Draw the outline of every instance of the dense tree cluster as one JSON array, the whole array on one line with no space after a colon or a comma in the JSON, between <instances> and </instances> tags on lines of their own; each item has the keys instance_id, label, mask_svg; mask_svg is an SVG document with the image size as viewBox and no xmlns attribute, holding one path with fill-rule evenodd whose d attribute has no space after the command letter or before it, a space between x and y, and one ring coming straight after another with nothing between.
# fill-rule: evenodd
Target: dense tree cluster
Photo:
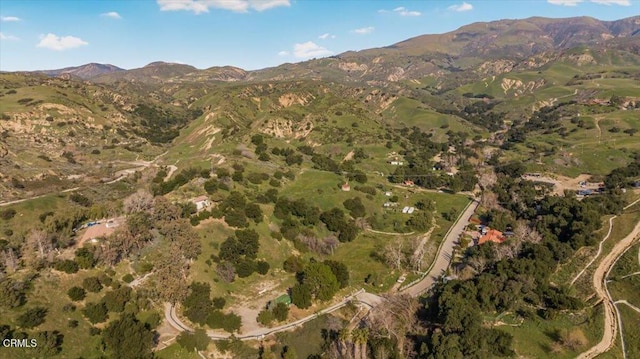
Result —
<instances>
[{"instance_id":1,"label":"dense tree cluster","mask_svg":"<svg viewBox=\"0 0 640 359\"><path fill-rule=\"evenodd\" d=\"M320 219L330 231L338 233L338 239L342 242L349 242L355 239L359 232L359 228L356 226L354 221L346 219L343 211L338 208L334 208L324 212L320 215Z\"/></svg>"},{"instance_id":2,"label":"dense tree cluster","mask_svg":"<svg viewBox=\"0 0 640 359\"><path fill-rule=\"evenodd\" d=\"M241 278L250 276L256 271L263 275L267 273L269 268L268 262L260 261L256 261L259 248L259 235L254 229L247 229L245 230L236 230L234 235L227 238L220 246L220 251L218 256L220 261L219 268L224 262L233 267L233 274L230 278L226 277L228 273L218 273L227 281L232 281L236 274Z\"/></svg>"},{"instance_id":3,"label":"dense tree cluster","mask_svg":"<svg viewBox=\"0 0 640 359\"><path fill-rule=\"evenodd\" d=\"M152 350L154 343L154 335L148 326L141 322L133 314L125 313L118 319L110 323L103 331L102 336L107 351L113 358L126 358L139 359L152 357Z\"/></svg>"},{"instance_id":4,"label":"dense tree cluster","mask_svg":"<svg viewBox=\"0 0 640 359\"><path fill-rule=\"evenodd\" d=\"M348 285L349 279L349 274L346 266L342 263L334 261L316 262L313 261L304 267L304 269L297 273L298 283L291 288L291 296L293 304L302 309L308 308L314 300L326 301L331 299L339 289Z\"/></svg>"},{"instance_id":5,"label":"dense tree cluster","mask_svg":"<svg viewBox=\"0 0 640 359\"><path fill-rule=\"evenodd\" d=\"M179 135L179 131L183 126L202 115L202 110L198 109L193 109L184 111L180 111L173 109L171 111L157 106L149 105L141 103L136 106L132 112L136 117L140 118L140 123L144 126L134 130L136 134L149 140L154 143L167 143Z\"/></svg>"}]
</instances>

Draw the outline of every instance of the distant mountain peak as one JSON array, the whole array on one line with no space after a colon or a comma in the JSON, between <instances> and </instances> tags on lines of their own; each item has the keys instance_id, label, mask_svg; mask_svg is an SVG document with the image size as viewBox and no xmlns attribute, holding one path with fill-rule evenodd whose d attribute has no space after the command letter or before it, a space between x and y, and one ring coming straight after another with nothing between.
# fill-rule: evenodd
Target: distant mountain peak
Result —
<instances>
[{"instance_id":1,"label":"distant mountain peak","mask_svg":"<svg viewBox=\"0 0 640 359\"><path fill-rule=\"evenodd\" d=\"M91 63L86 64L78 66L52 70L48 70L36 71L36 72L45 74L49 76L55 76L68 75L78 77L84 79L90 79L99 76L116 72L126 71L125 70L116 66L109 64Z\"/></svg>"},{"instance_id":2,"label":"distant mountain peak","mask_svg":"<svg viewBox=\"0 0 640 359\"><path fill-rule=\"evenodd\" d=\"M187 64L176 62L155 61L154 61L144 66L143 68L153 67L162 66L177 66L194 67L192 66Z\"/></svg>"}]
</instances>

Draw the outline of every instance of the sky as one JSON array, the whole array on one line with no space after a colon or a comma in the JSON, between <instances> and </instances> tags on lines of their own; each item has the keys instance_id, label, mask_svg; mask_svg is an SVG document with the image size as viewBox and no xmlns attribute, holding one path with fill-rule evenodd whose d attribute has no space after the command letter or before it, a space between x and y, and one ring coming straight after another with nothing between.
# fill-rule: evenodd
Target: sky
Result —
<instances>
[{"instance_id":1,"label":"sky","mask_svg":"<svg viewBox=\"0 0 640 359\"><path fill-rule=\"evenodd\" d=\"M604 20L614 20L640 14L640 0L471 0L459 1L437 0L209 0L77 0L67 1L45 0L0 0L0 71L21 71L63 68L92 62L107 63L128 69L141 67L155 61L186 63L201 69L229 65L251 70L334 55L347 51L386 46L418 35L448 32L473 22L541 16L557 18L580 16L589 16Z\"/></svg>"}]
</instances>

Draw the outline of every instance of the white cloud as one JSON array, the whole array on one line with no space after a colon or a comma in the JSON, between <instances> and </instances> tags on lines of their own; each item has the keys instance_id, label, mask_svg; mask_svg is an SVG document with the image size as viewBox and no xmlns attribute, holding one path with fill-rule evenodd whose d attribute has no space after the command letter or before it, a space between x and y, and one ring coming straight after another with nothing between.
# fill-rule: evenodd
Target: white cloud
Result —
<instances>
[{"instance_id":1,"label":"white cloud","mask_svg":"<svg viewBox=\"0 0 640 359\"><path fill-rule=\"evenodd\" d=\"M36 46L41 48L45 48L58 51L75 48L88 45L88 42L76 37L72 36L58 36L49 32L48 34L40 36L40 42Z\"/></svg>"},{"instance_id":2,"label":"white cloud","mask_svg":"<svg viewBox=\"0 0 640 359\"><path fill-rule=\"evenodd\" d=\"M577 4L582 2L584 0L547 0L547 2L554 5L565 6L576 6Z\"/></svg>"},{"instance_id":3,"label":"white cloud","mask_svg":"<svg viewBox=\"0 0 640 359\"><path fill-rule=\"evenodd\" d=\"M2 16L0 19L3 22L17 22L22 20L23 19L13 16Z\"/></svg>"},{"instance_id":4,"label":"white cloud","mask_svg":"<svg viewBox=\"0 0 640 359\"><path fill-rule=\"evenodd\" d=\"M290 7L290 0L251 0L249 1L251 8L252 8L258 11L262 11L277 7L283 6L286 7Z\"/></svg>"},{"instance_id":5,"label":"white cloud","mask_svg":"<svg viewBox=\"0 0 640 359\"><path fill-rule=\"evenodd\" d=\"M290 52L285 50L278 52L278 56L286 56L290 55Z\"/></svg>"},{"instance_id":6,"label":"white cloud","mask_svg":"<svg viewBox=\"0 0 640 359\"><path fill-rule=\"evenodd\" d=\"M354 33L363 35L365 34L369 34L373 32L374 31L374 27L370 26L368 27L366 27L353 30Z\"/></svg>"},{"instance_id":7,"label":"white cloud","mask_svg":"<svg viewBox=\"0 0 640 359\"><path fill-rule=\"evenodd\" d=\"M11 35L3 34L5 33L0 32L0 40L16 41L20 39L19 38L15 36Z\"/></svg>"},{"instance_id":8,"label":"white cloud","mask_svg":"<svg viewBox=\"0 0 640 359\"><path fill-rule=\"evenodd\" d=\"M632 3L628 0L591 0L591 2L606 5L611 5L630 6L631 4Z\"/></svg>"},{"instance_id":9,"label":"white cloud","mask_svg":"<svg viewBox=\"0 0 640 359\"><path fill-rule=\"evenodd\" d=\"M311 41L297 44L294 45L293 55L297 58L304 58L321 57L333 54L333 52L323 47L318 45Z\"/></svg>"},{"instance_id":10,"label":"white cloud","mask_svg":"<svg viewBox=\"0 0 640 359\"><path fill-rule=\"evenodd\" d=\"M391 13L395 13L401 16L421 16L422 14L421 12L417 11L411 11L404 7L398 7L390 11L383 9L378 10L377 12L381 14Z\"/></svg>"},{"instance_id":11,"label":"white cloud","mask_svg":"<svg viewBox=\"0 0 640 359\"><path fill-rule=\"evenodd\" d=\"M463 4L449 6L448 9L454 11L458 12L462 12L469 11L473 9L473 6L470 4L466 2L461 3Z\"/></svg>"},{"instance_id":12,"label":"white cloud","mask_svg":"<svg viewBox=\"0 0 640 359\"><path fill-rule=\"evenodd\" d=\"M121 15L119 13L112 11L113 12L102 13L101 15L102 17L106 17L114 19L122 19Z\"/></svg>"},{"instance_id":13,"label":"white cloud","mask_svg":"<svg viewBox=\"0 0 640 359\"><path fill-rule=\"evenodd\" d=\"M262 11L277 7L283 6L290 7L290 0L156 0L159 6L161 11L191 11L197 14L209 12L209 8L228 10L242 13L247 12L251 9L258 11Z\"/></svg>"},{"instance_id":14,"label":"white cloud","mask_svg":"<svg viewBox=\"0 0 640 359\"><path fill-rule=\"evenodd\" d=\"M323 34L318 36L319 39L325 40L330 38L333 39L337 36L329 33L325 33Z\"/></svg>"},{"instance_id":15,"label":"white cloud","mask_svg":"<svg viewBox=\"0 0 640 359\"><path fill-rule=\"evenodd\" d=\"M402 16L420 16L421 14L420 12L416 11L411 11L407 9L404 7L397 7L392 11Z\"/></svg>"}]
</instances>

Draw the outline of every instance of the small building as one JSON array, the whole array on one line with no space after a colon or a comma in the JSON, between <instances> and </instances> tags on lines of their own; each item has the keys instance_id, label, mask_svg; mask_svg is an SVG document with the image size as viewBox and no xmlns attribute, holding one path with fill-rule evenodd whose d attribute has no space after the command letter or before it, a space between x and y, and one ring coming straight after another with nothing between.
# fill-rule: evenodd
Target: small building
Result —
<instances>
[{"instance_id":1,"label":"small building","mask_svg":"<svg viewBox=\"0 0 640 359\"><path fill-rule=\"evenodd\" d=\"M414 181L410 180L406 180L402 183L406 186L410 186L408 187L414 186Z\"/></svg>"},{"instance_id":2,"label":"small building","mask_svg":"<svg viewBox=\"0 0 640 359\"><path fill-rule=\"evenodd\" d=\"M388 162L392 165L401 166L403 165L403 161L400 161L395 160Z\"/></svg>"},{"instance_id":3,"label":"small building","mask_svg":"<svg viewBox=\"0 0 640 359\"><path fill-rule=\"evenodd\" d=\"M408 214L412 214L415 210L415 208L413 207L409 207L407 212Z\"/></svg>"},{"instance_id":4,"label":"small building","mask_svg":"<svg viewBox=\"0 0 640 359\"><path fill-rule=\"evenodd\" d=\"M631 185L635 188L640 188L640 180L638 180L636 181Z\"/></svg>"},{"instance_id":5,"label":"small building","mask_svg":"<svg viewBox=\"0 0 640 359\"><path fill-rule=\"evenodd\" d=\"M488 242L501 243L505 241L506 239L502 232L494 229L489 229L486 233L479 238L478 243L480 245ZM488 227L483 227L486 228Z\"/></svg>"},{"instance_id":6,"label":"small building","mask_svg":"<svg viewBox=\"0 0 640 359\"><path fill-rule=\"evenodd\" d=\"M126 221L124 217L118 217L109 219L89 222L82 227L87 229L82 235L78 243L79 247L83 247L84 243L88 241L92 243L96 243L98 238L102 238L107 237L114 233L116 228Z\"/></svg>"},{"instance_id":7,"label":"small building","mask_svg":"<svg viewBox=\"0 0 640 359\"><path fill-rule=\"evenodd\" d=\"M383 194L386 194L384 195L388 197L392 196L392 192L391 191L387 191Z\"/></svg>"},{"instance_id":8,"label":"small building","mask_svg":"<svg viewBox=\"0 0 640 359\"><path fill-rule=\"evenodd\" d=\"M350 186L346 181L341 187L342 191L350 191Z\"/></svg>"},{"instance_id":9,"label":"small building","mask_svg":"<svg viewBox=\"0 0 640 359\"><path fill-rule=\"evenodd\" d=\"M410 207L406 206L402 209L402 213L405 214L407 214L409 210L409 208Z\"/></svg>"},{"instance_id":10,"label":"small building","mask_svg":"<svg viewBox=\"0 0 640 359\"><path fill-rule=\"evenodd\" d=\"M276 307L279 303L283 303L288 306L292 303L291 297L287 294L284 294L274 299L269 301L267 304L267 309L271 310L272 309Z\"/></svg>"},{"instance_id":11,"label":"small building","mask_svg":"<svg viewBox=\"0 0 640 359\"><path fill-rule=\"evenodd\" d=\"M211 205L211 203L207 196L203 195L195 198L190 201L196 205L196 210L199 211L203 210Z\"/></svg>"}]
</instances>

